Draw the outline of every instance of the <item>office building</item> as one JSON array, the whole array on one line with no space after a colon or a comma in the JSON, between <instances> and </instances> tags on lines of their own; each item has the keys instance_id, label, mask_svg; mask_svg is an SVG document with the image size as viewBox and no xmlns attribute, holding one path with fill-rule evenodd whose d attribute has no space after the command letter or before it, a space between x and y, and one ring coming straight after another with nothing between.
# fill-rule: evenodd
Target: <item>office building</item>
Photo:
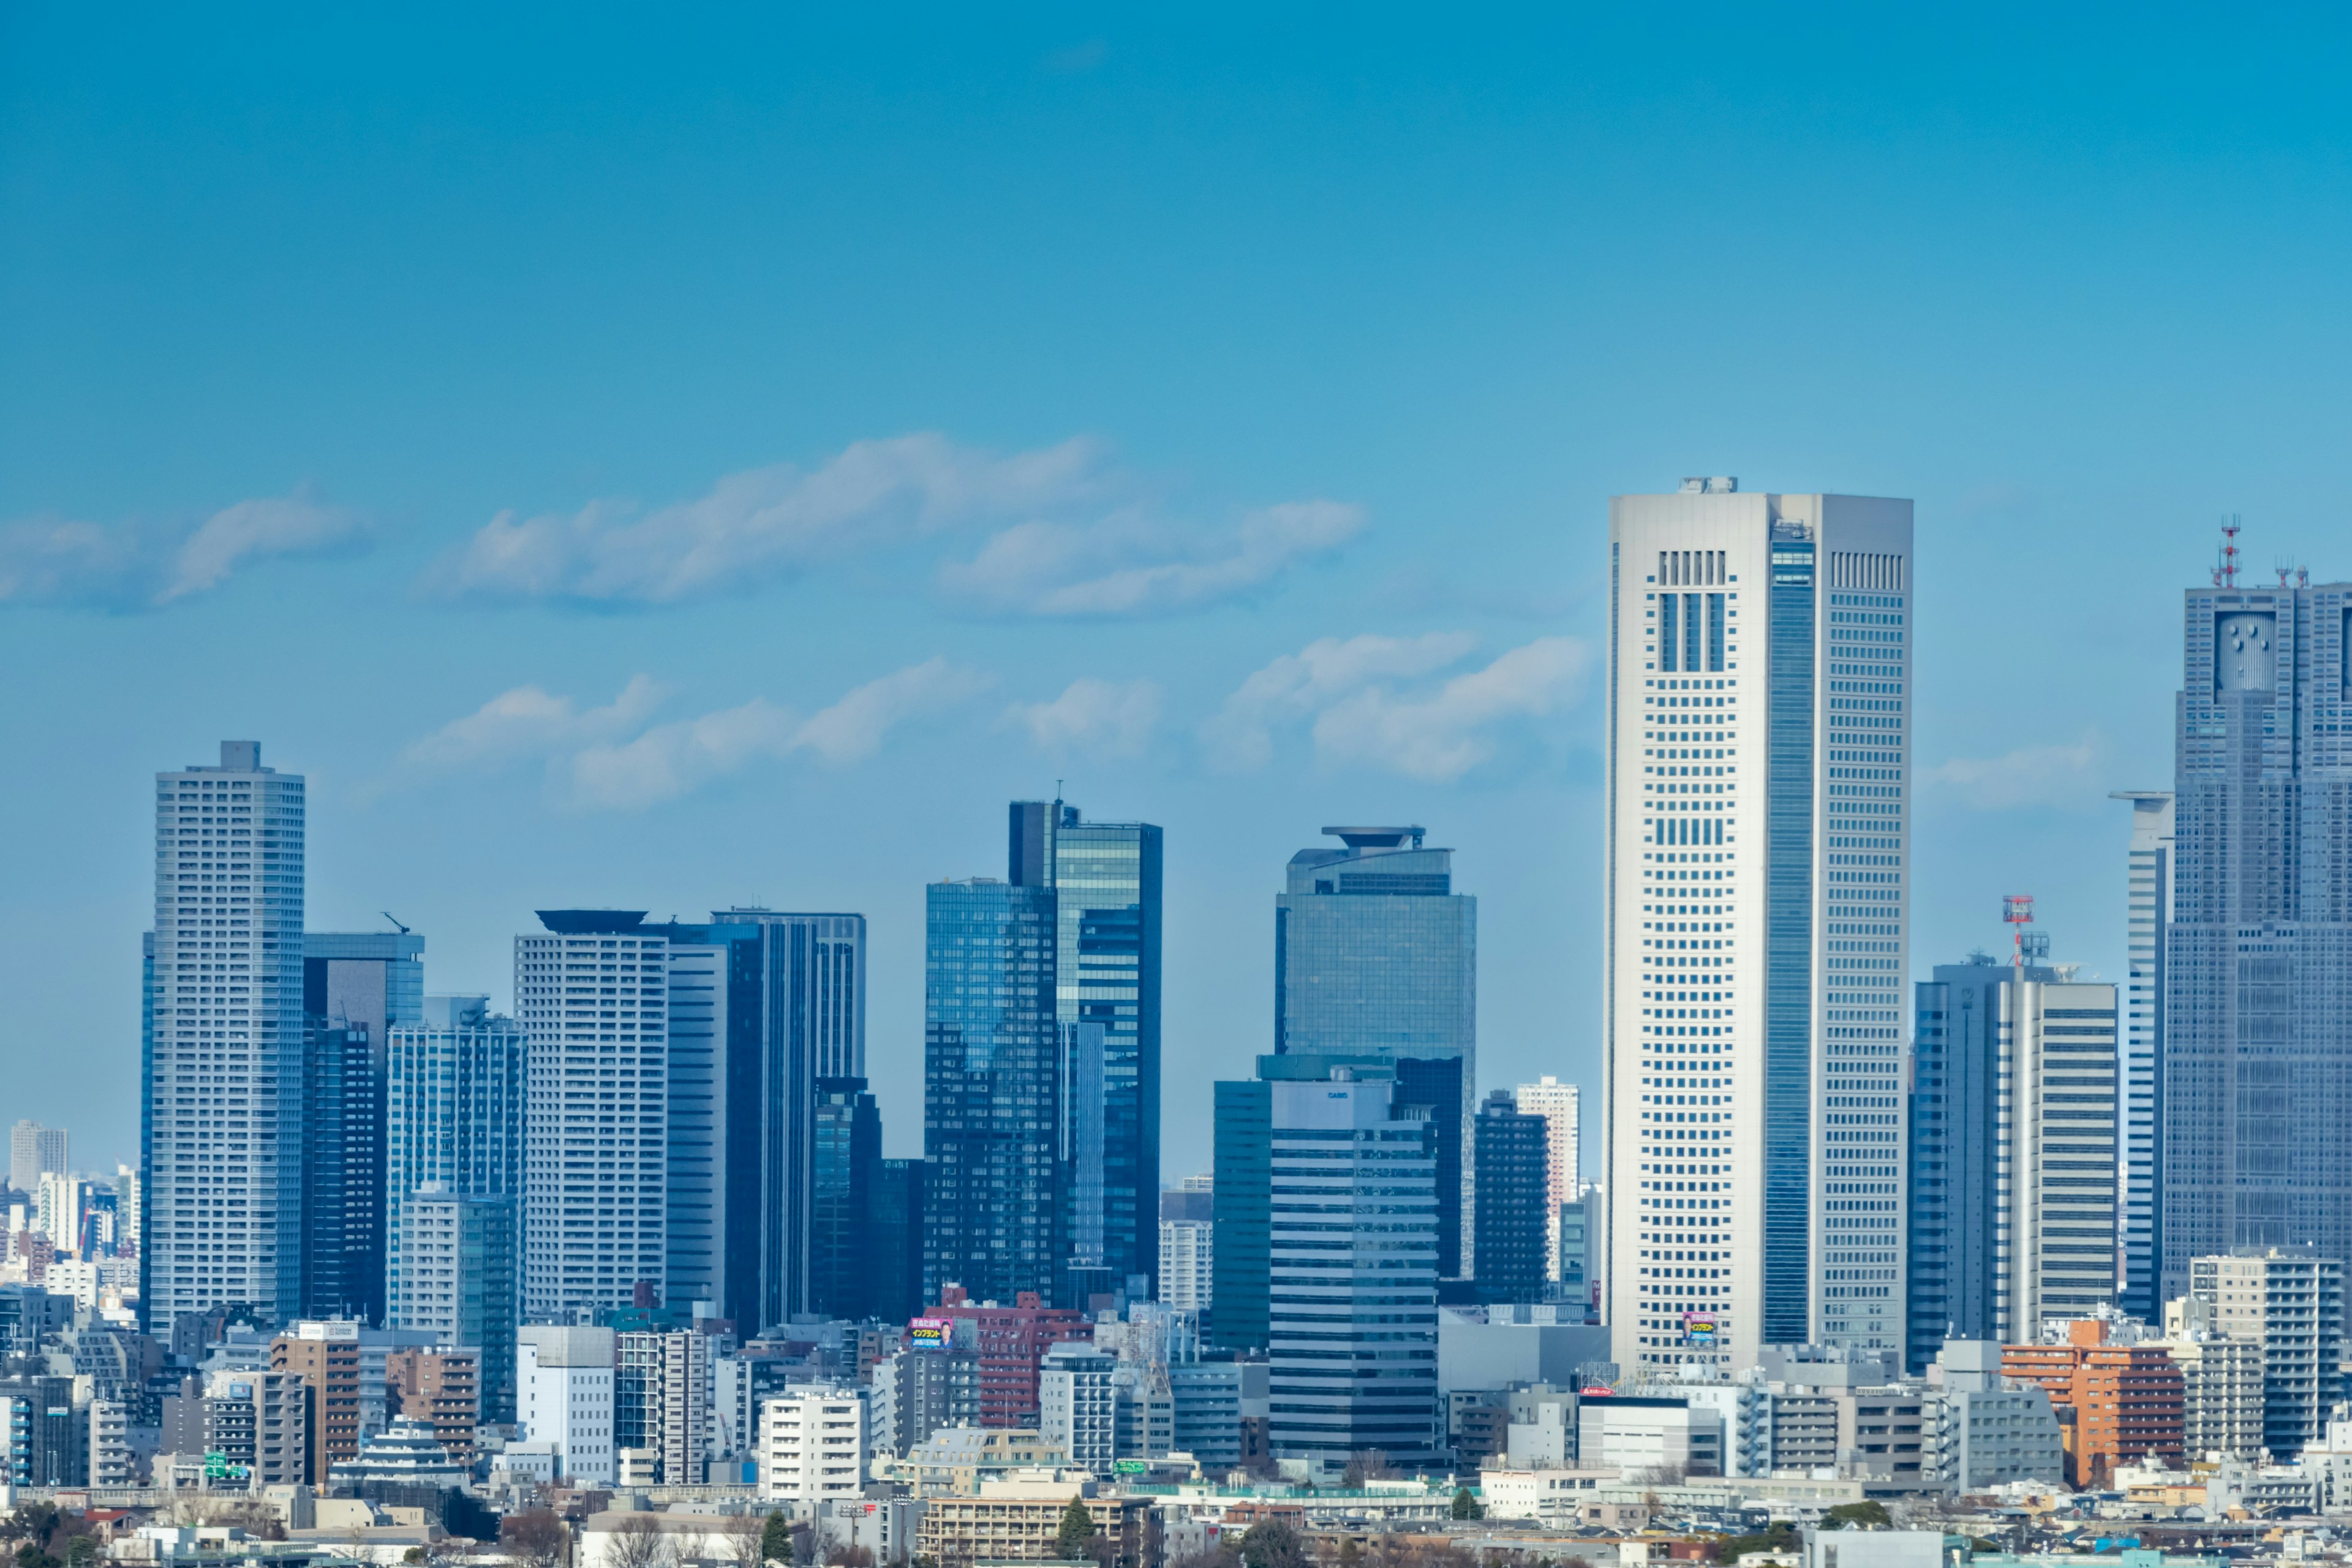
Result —
<instances>
[{"instance_id":1,"label":"office building","mask_svg":"<svg viewBox=\"0 0 2352 1568\"><path fill-rule=\"evenodd\" d=\"M2214 1332L2260 1344L2263 1357L2263 1444L2274 1458L2286 1458L2323 1438L2331 1409L2343 1395L2342 1359L2345 1349L2344 1263L2306 1248L2264 1247L2191 1259L2189 1300L2201 1305Z\"/></svg>"},{"instance_id":2,"label":"office building","mask_svg":"<svg viewBox=\"0 0 2352 1568\"><path fill-rule=\"evenodd\" d=\"M1975 963L1938 966L1916 989L1916 1051L1910 1103L1909 1367L1923 1372L1948 1338L2017 1342L2036 1337L2044 1320L2085 1317L2115 1302L2117 1247L2116 989L2112 984L2073 981L2074 965L2000 964L1980 954Z\"/></svg>"},{"instance_id":3,"label":"office building","mask_svg":"<svg viewBox=\"0 0 2352 1568\"><path fill-rule=\"evenodd\" d=\"M861 1497L867 1468L866 1405L861 1391L852 1388L807 1387L764 1402L761 1408L760 1496L764 1502L791 1502L797 1517L813 1517L819 1503Z\"/></svg>"},{"instance_id":4,"label":"office building","mask_svg":"<svg viewBox=\"0 0 2352 1568\"><path fill-rule=\"evenodd\" d=\"M1562 1278L1561 1239L1558 1227L1558 1215L1561 1205L1576 1201L1580 1196L1580 1090L1576 1084L1563 1083L1552 1075L1542 1075L1536 1083L1518 1084L1514 1095L1518 1110L1545 1118L1546 1130L1546 1276L1553 1280Z\"/></svg>"},{"instance_id":5,"label":"office building","mask_svg":"<svg viewBox=\"0 0 2352 1568\"><path fill-rule=\"evenodd\" d=\"M1579 1184L1588 1194L1559 1205L1554 1214L1554 1233L1559 1244L1559 1284L1561 1300L1589 1307L1595 1305L1595 1262L1600 1251L1595 1245L1593 1216L1601 1205L1599 1194L1589 1191L1589 1184Z\"/></svg>"},{"instance_id":6,"label":"office building","mask_svg":"<svg viewBox=\"0 0 2352 1568\"><path fill-rule=\"evenodd\" d=\"M223 742L218 765L156 774L156 906L143 1007L142 1155L146 1211L142 1217L142 1308L150 1329L162 1334L179 1315L244 1302L279 1321L294 1316L300 1294L304 1084L303 989L304 779L262 766L258 742Z\"/></svg>"},{"instance_id":7,"label":"office building","mask_svg":"<svg viewBox=\"0 0 2352 1568\"><path fill-rule=\"evenodd\" d=\"M904 1322L919 1313L925 1303L923 1274L925 1162L920 1159L884 1159L877 1163L875 1194L870 1215L871 1233L867 1261L873 1315L886 1322Z\"/></svg>"},{"instance_id":8,"label":"office building","mask_svg":"<svg viewBox=\"0 0 2352 1568\"><path fill-rule=\"evenodd\" d=\"M1607 1316L1624 1367L1703 1359L1737 1370L1774 1342L1903 1349L1904 1050L1908 829L1911 504L1895 499L1742 493L1731 479L1706 479L1664 496L1620 496L1612 501L1606 943Z\"/></svg>"},{"instance_id":9,"label":"office building","mask_svg":"<svg viewBox=\"0 0 2352 1568\"><path fill-rule=\"evenodd\" d=\"M667 1154L667 944L662 937L640 934L643 911L539 910L546 934L523 934L515 940L517 1022L528 1038L523 1294L525 1315L544 1320L632 1304L664 1281Z\"/></svg>"},{"instance_id":10,"label":"office building","mask_svg":"<svg viewBox=\"0 0 2352 1568\"><path fill-rule=\"evenodd\" d=\"M609 1328L525 1324L518 1330L518 1420L527 1440L552 1447L558 1475L575 1485L611 1487L617 1479L617 1457L614 1437L616 1384L616 1334Z\"/></svg>"},{"instance_id":11,"label":"office building","mask_svg":"<svg viewBox=\"0 0 2352 1568\"><path fill-rule=\"evenodd\" d=\"M1455 1131L1439 1151L1441 1206L1439 1268L1444 1278L1460 1277L1473 1258L1475 1163L1467 1159L1475 1079L1476 900L1454 891L1451 849L1423 847L1425 829L1416 826L1325 827L1344 847L1302 849L1287 863L1286 890L1276 898L1275 1054L1341 1058L1362 1055L1426 1065L1411 1071L1400 1067L1398 1083L1406 1097L1436 1091L1437 1075L1449 1075L1454 1099L1435 1120Z\"/></svg>"},{"instance_id":12,"label":"office building","mask_svg":"<svg viewBox=\"0 0 2352 1568\"><path fill-rule=\"evenodd\" d=\"M1441 1444L1437 1378L1436 1233L1438 1202L1428 1121L1420 1115L1400 1120L1392 1113L1393 1081L1359 1079L1342 1068L1326 1079L1272 1082L1268 1347L1272 1442L1276 1455L1344 1464L1353 1453L1377 1448L1401 1466L1432 1462Z\"/></svg>"},{"instance_id":13,"label":"office building","mask_svg":"<svg viewBox=\"0 0 2352 1568\"><path fill-rule=\"evenodd\" d=\"M826 1317L862 1320L878 1310L871 1259L876 1237L870 1216L880 1177L882 1127L877 1103L861 1078L827 1078L815 1083L811 1310Z\"/></svg>"},{"instance_id":14,"label":"office building","mask_svg":"<svg viewBox=\"0 0 2352 1568\"><path fill-rule=\"evenodd\" d=\"M1174 1449L1192 1454L1206 1474L1222 1475L1244 1463L1244 1412L1255 1409L1262 1425L1267 1400L1265 1363L1227 1359L1170 1363L1166 1368L1171 1407L1171 1440Z\"/></svg>"},{"instance_id":15,"label":"office building","mask_svg":"<svg viewBox=\"0 0 2352 1568\"><path fill-rule=\"evenodd\" d=\"M2126 1312L2152 1321L2160 1307L2157 1236L2160 1228L2158 1150L2165 990L2165 957L2173 901L2174 797L2170 792L2118 791L2109 797L2129 801L2134 810L2127 858L2126 925L2127 963L2123 1047L2123 1100L2119 1109L2121 1251L2118 1305Z\"/></svg>"},{"instance_id":16,"label":"office building","mask_svg":"<svg viewBox=\"0 0 2352 1568\"><path fill-rule=\"evenodd\" d=\"M1549 1199L1548 1132L1544 1118L1518 1110L1512 1092L1496 1089L1481 1108L1475 1125L1476 1207L1475 1276L1480 1299L1499 1302L1530 1302L1549 1298L1546 1265Z\"/></svg>"},{"instance_id":17,"label":"office building","mask_svg":"<svg viewBox=\"0 0 2352 1568\"><path fill-rule=\"evenodd\" d=\"M980 1373L980 1426L994 1428L1024 1429L1037 1426L1039 1407L1039 1371L1046 1352L1060 1342L1090 1340L1094 1326L1085 1311L1046 1307L1035 1293L1021 1293L1011 1307L971 1300L962 1288L950 1285L926 1319L915 1320L913 1342L921 1345L927 1323L949 1343L977 1352Z\"/></svg>"},{"instance_id":18,"label":"office building","mask_svg":"<svg viewBox=\"0 0 2352 1568\"><path fill-rule=\"evenodd\" d=\"M72 1378L21 1375L0 1379L0 1473L12 1487L69 1487L88 1484L88 1408L74 1405Z\"/></svg>"},{"instance_id":19,"label":"office building","mask_svg":"<svg viewBox=\"0 0 2352 1568\"><path fill-rule=\"evenodd\" d=\"M1212 1265L1213 1309L1209 1324L1211 1343L1234 1352L1262 1352L1266 1346L1269 1271L1272 1083L1263 1078L1247 1080L1217 1080L1213 1087L1213 1184L1216 1194Z\"/></svg>"},{"instance_id":20,"label":"office building","mask_svg":"<svg viewBox=\"0 0 2352 1568\"><path fill-rule=\"evenodd\" d=\"M520 1212L526 1187L527 1039L512 1018L490 1013L485 995L438 995L425 998L418 1023L392 1025L385 1051L385 1322L395 1329L426 1327L410 1319L405 1289L406 1206L409 1196L430 1184L446 1197L509 1199L516 1209L507 1242L520 1268ZM485 1366L491 1406L499 1421L511 1418L511 1369L493 1363Z\"/></svg>"},{"instance_id":21,"label":"office building","mask_svg":"<svg viewBox=\"0 0 2352 1568\"><path fill-rule=\"evenodd\" d=\"M1025 1292L1052 1300L1063 1281L1061 1032L1056 1023L1056 906L1053 889L978 879L937 882L928 887L926 935L924 1295L935 1301L949 1284L961 1284L974 1300L1013 1300Z\"/></svg>"},{"instance_id":22,"label":"office building","mask_svg":"<svg viewBox=\"0 0 2352 1568\"><path fill-rule=\"evenodd\" d=\"M2174 1468L2183 1463L2184 1386L2181 1373L2162 1345L2155 1342L2126 1343L2110 1342L2111 1319L2098 1318L2066 1321L2063 1339L2053 1342L2011 1343L2003 1347L2001 1371L2006 1377L2042 1387L2060 1408L2066 1483L2080 1490L2109 1487L2116 1468L2154 1459Z\"/></svg>"},{"instance_id":23,"label":"office building","mask_svg":"<svg viewBox=\"0 0 2352 1568\"><path fill-rule=\"evenodd\" d=\"M2183 684L2177 708L2172 917L2164 935L2158 1230L2162 1300L2189 1290L2193 1260L2252 1247L2311 1247L2324 1258L2352 1257L2352 886L2341 851L2347 834L2336 803L2352 768L2352 584L2242 586L2230 568L2184 595Z\"/></svg>"},{"instance_id":24,"label":"office building","mask_svg":"<svg viewBox=\"0 0 2352 1568\"><path fill-rule=\"evenodd\" d=\"M1160 1214L1159 1300L1171 1307L1195 1314L1195 1321L1207 1321L1213 1299L1214 1176L1206 1173L1186 1178L1179 1188L1161 1193Z\"/></svg>"},{"instance_id":25,"label":"office building","mask_svg":"<svg viewBox=\"0 0 2352 1568\"><path fill-rule=\"evenodd\" d=\"M2039 1385L2002 1375L2000 1346L1990 1341L1955 1339L1945 1342L1926 1375L1937 1396L1929 1405L1933 1422L1932 1475L1946 1489L1965 1494L2014 1482L2058 1483L2064 1472L2061 1430L2048 1393Z\"/></svg>"},{"instance_id":26,"label":"office building","mask_svg":"<svg viewBox=\"0 0 2352 1568\"><path fill-rule=\"evenodd\" d=\"M67 1129L47 1127L29 1120L21 1120L12 1126L9 1185L16 1191L29 1194L37 1191L42 1174L67 1172L68 1139Z\"/></svg>"},{"instance_id":27,"label":"office building","mask_svg":"<svg viewBox=\"0 0 2352 1568\"><path fill-rule=\"evenodd\" d=\"M515 1195L457 1194L427 1181L410 1194L404 1215L403 1257L408 1270L400 1327L429 1335L436 1344L477 1351L481 1419L500 1422L515 1420L515 1333L519 1312L516 1222L520 1201Z\"/></svg>"},{"instance_id":28,"label":"office building","mask_svg":"<svg viewBox=\"0 0 2352 1568\"><path fill-rule=\"evenodd\" d=\"M934 1496L927 1500L914 1542L917 1555L943 1568L973 1568L977 1563L1053 1560L1062 1519L1073 1500L1089 1515L1096 1531L1089 1547L1112 1563L1146 1562L1155 1501L1142 1496L1082 1496L1067 1482L1045 1482L1035 1486L1003 1489L986 1495Z\"/></svg>"},{"instance_id":29,"label":"office building","mask_svg":"<svg viewBox=\"0 0 2352 1568\"><path fill-rule=\"evenodd\" d=\"M669 943L670 1031L665 1293L670 1301L709 1300L748 1334L811 1310L817 1080L863 1077L866 922L856 913L790 913L739 906L713 912L709 923L643 926Z\"/></svg>"}]
</instances>

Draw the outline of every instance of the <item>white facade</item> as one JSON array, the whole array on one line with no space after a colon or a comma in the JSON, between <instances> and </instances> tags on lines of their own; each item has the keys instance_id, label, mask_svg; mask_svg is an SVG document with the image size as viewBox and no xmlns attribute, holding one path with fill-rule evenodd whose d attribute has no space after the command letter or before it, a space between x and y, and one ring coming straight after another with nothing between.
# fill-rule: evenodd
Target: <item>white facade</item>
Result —
<instances>
[{"instance_id":1,"label":"white facade","mask_svg":"<svg viewBox=\"0 0 2352 1568\"><path fill-rule=\"evenodd\" d=\"M1514 1094L1516 1108L1522 1112L1544 1116L1547 1126L1547 1279L1557 1281L1560 1277L1559 1209L1562 1205L1576 1201L1580 1195L1580 1090L1578 1085L1561 1083L1554 1075L1542 1075L1536 1083L1517 1085Z\"/></svg>"},{"instance_id":2,"label":"white facade","mask_svg":"<svg viewBox=\"0 0 2352 1568\"><path fill-rule=\"evenodd\" d=\"M33 1194L43 1174L66 1172L68 1164L68 1131L64 1128L47 1128L31 1120L20 1120L11 1129L10 1168L9 1185L18 1192Z\"/></svg>"},{"instance_id":3,"label":"white facade","mask_svg":"<svg viewBox=\"0 0 2352 1568\"><path fill-rule=\"evenodd\" d=\"M1061 1447L1071 1466L1108 1477L1118 1454L1117 1422L1116 1358L1084 1342L1066 1342L1049 1348L1043 1360L1039 1378L1040 1431L1046 1441Z\"/></svg>"},{"instance_id":4,"label":"white facade","mask_svg":"<svg viewBox=\"0 0 2352 1568\"><path fill-rule=\"evenodd\" d=\"M516 938L516 1016L529 1040L523 1299L527 1316L559 1317L577 1310L631 1305L640 1282L660 1289L665 1278L668 994L666 943L660 937L632 934L633 917L613 916L601 921L614 929L527 934ZM603 911L551 911L546 918L567 927L595 926Z\"/></svg>"},{"instance_id":5,"label":"white facade","mask_svg":"<svg viewBox=\"0 0 2352 1568\"><path fill-rule=\"evenodd\" d=\"M2151 1321L2158 1315L2158 1261L2155 1254L2157 1090L2163 1040L2165 994L2164 957L2172 906L2175 797L2171 792L2128 791L2111 794L2133 805L2126 889L2127 981L2124 1041L2124 1098L2118 1108L2117 1137L2123 1156L2118 1168L2121 1257L2118 1299L2123 1310Z\"/></svg>"},{"instance_id":6,"label":"white facade","mask_svg":"<svg viewBox=\"0 0 2352 1568\"><path fill-rule=\"evenodd\" d=\"M761 1405L760 1489L763 1500L794 1502L796 1516L807 1517L822 1500L859 1497L866 1478L868 1447L865 1399L855 1390L814 1388L767 1399Z\"/></svg>"},{"instance_id":7,"label":"white facade","mask_svg":"<svg viewBox=\"0 0 2352 1568\"><path fill-rule=\"evenodd\" d=\"M1706 479L1672 494L1612 500L1605 1121L1609 1244L1605 1306L1619 1363L1631 1367L1697 1360L1745 1367L1766 1342L1900 1348L1904 1334L1904 1061L1912 508L1904 500L1739 493L1729 479Z\"/></svg>"},{"instance_id":8,"label":"white facade","mask_svg":"<svg viewBox=\"0 0 2352 1568\"><path fill-rule=\"evenodd\" d=\"M283 1321L299 1310L303 1092L304 779L261 767L257 742L222 742L220 765L156 774L156 892L151 989L148 1228L142 1241L149 1275L148 1322L162 1334L180 1313L242 1300Z\"/></svg>"},{"instance_id":9,"label":"white facade","mask_svg":"<svg viewBox=\"0 0 2352 1568\"><path fill-rule=\"evenodd\" d=\"M1160 1299L1171 1308L1196 1312L1206 1312L1213 1300L1213 1222L1163 1220L1160 1222Z\"/></svg>"},{"instance_id":10,"label":"white facade","mask_svg":"<svg viewBox=\"0 0 2352 1568\"><path fill-rule=\"evenodd\" d=\"M527 1440L551 1446L561 1475L578 1483L612 1485L618 1478L614 1444L615 1336L612 1329L525 1325L518 1331L518 1421Z\"/></svg>"},{"instance_id":11,"label":"white facade","mask_svg":"<svg viewBox=\"0 0 2352 1568\"><path fill-rule=\"evenodd\" d=\"M89 1406L89 1484L94 1487L126 1487L137 1484L136 1463L129 1435L130 1411L128 1404L118 1400L93 1400Z\"/></svg>"},{"instance_id":12,"label":"white facade","mask_svg":"<svg viewBox=\"0 0 2352 1568\"><path fill-rule=\"evenodd\" d=\"M1498 1521L1532 1521L1548 1527L1565 1528L1580 1523L1580 1506L1595 1501L1598 1489L1620 1486L1619 1473L1612 1469L1588 1470L1559 1468L1531 1468L1484 1469L1479 1474L1480 1497L1487 1519Z\"/></svg>"}]
</instances>

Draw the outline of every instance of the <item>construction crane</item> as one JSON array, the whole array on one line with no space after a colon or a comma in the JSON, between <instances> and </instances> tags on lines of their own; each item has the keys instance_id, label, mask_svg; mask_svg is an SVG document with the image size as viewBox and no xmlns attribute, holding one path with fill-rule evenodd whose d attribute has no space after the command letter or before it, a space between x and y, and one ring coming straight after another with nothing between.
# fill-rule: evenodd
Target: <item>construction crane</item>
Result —
<instances>
[{"instance_id":1,"label":"construction crane","mask_svg":"<svg viewBox=\"0 0 2352 1568\"><path fill-rule=\"evenodd\" d=\"M387 911L380 911L383 917L394 926L402 935L413 934L410 928L397 920Z\"/></svg>"}]
</instances>

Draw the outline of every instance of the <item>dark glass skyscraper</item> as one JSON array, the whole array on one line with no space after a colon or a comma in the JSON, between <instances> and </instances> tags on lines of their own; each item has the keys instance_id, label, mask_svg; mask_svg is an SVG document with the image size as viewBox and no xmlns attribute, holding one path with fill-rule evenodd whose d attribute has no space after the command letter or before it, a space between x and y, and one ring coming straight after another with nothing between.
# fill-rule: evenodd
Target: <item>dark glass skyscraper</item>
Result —
<instances>
[{"instance_id":1,"label":"dark glass skyscraper","mask_svg":"<svg viewBox=\"0 0 2352 1568\"><path fill-rule=\"evenodd\" d=\"M1065 1044L1065 1126L1080 1230L1071 1237L1074 1265L1100 1268L1114 1283L1157 1273L1155 1206L1160 1185L1160 1035L1162 829L1151 824L1086 821L1077 808L1064 802L1013 802L1009 809L1008 880L1017 886L1051 888L1055 896L1055 1016Z\"/></svg>"},{"instance_id":2,"label":"dark glass skyscraper","mask_svg":"<svg viewBox=\"0 0 2352 1568\"><path fill-rule=\"evenodd\" d=\"M2188 1291L2191 1259L2240 1248L2310 1244L2325 1258L2352 1258L2352 584L2200 587L2185 595L2184 684L2177 700L2173 907L2163 968L2162 1073L2155 1096L2158 1115L2160 1300Z\"/></svg>"},{"instance_id":3,"label":"dark glass skyscraper","mask_svg":"<svg viewBox=\"0 0 2352 1568\"><path fill-rule=\"evenodd\" d=\"M871 1218L880 1174L882 1131L877 1104L862 1078L818 1079L814 1091L814 1222L810 1310L830 1317L862 1319L877 1311L871 1255L875 1232Z\"/></svg>"},{"instance_id":4,"label":"dark glass skyscraper","mask_svg":"<svg viewBox=\"0 0 2352 1568\"><path fill-rule=\"evenodd\" d=\"M1064 1253L1061 1034L1056 1022L1056 906L1052 888L977 879L933 883L927 889L926 971L924 1300L936 1303L941 1285L959 1282L971 1300L1013 1303L1023 1291L1053 1296Z\"/></svg>"},{"instance_id":5,"label":"dark glass skyscraper","mask_svg":"<svg viewBox=\"0 0 2352 1568\"><path fill-rule=\"evenodd\" d=\"M1518 1111L1509 1090L1494 1090L1477 1116L1475 1146L1477 1224L1475 1276L1480 1299L1491 1302L1534 1302L1546 1299L1548 1241L1547 1206L1549 1187L1547 1129L1543 1116Z\"/></svg>"}]
</instances>

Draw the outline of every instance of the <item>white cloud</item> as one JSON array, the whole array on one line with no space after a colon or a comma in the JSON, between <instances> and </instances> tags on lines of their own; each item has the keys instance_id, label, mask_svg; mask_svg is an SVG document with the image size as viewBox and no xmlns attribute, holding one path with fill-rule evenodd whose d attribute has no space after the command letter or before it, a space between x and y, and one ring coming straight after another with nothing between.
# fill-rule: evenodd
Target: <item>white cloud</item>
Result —
<instances>
[{"instance_id":1,"label":"white cloud","mask_svg":"<svg viewBox=\"0 0 2352 1568\"><path fill-rule=\"evenodd\" d=\"M318 553L356 542L361 533L359 520L349 511L319 504L303 492L243 500L191 523L105 525L73 520L23 520L0 526L0 604L62 604L124 609L163 606L216 589L244 564L273 557Z\"/></svg>"},{"instance_id":2,"label":"white cloud","mask_svg":"<svg viewBox=\"0 0 2352 1568\"><path fill-rule=\"evenodd\" d=\"M1590 660L1583 645L1570 638L1546 637L1504 653L1484 668L1451 678L1433 692L1402 696L1385 686L1370 686L1343 699L1318 715L1312 731L1318 752L1329 760L1371 765L1423 781L1449 782L1494 756L1497 729L1508 721L1546 716L1572 700Z\"/></svg>"},{"instance_id":3,"label":"white cloud","mask_svg":"<svg viewBox=\"0 0 2352 1568\"><path fill-rule=\"evenodd\" d=\"M1422 677L1457 662L1475 646L1475 638L1465 633L1433 633L1409 639L1373 635L1317 640L1296 654L1281 656L1248 677L1200 731L1216 765L1232 771L1261 767L1272 758L1273 727L1303 719L1375 679Z\"/></svg>"},{"instance_id":4,"label":"white cloud","mask_svg":"<svg viewBox=\"0 0 2352 1568\"><path fill-rule=\"evenodd\" d=\"M568 516L499 514L432 574L431 584L453 597L556 598L594 603L667 603L725 594L862 547L891 542L969 521L1065 505L1097 493L1106 484L1097 447L1080 438L1005 458L954 445L935 434L856 442L813 471L785 463L725 476L706 495L642 514L628 501L600 500Z\"/></svg>"},{"instance_id":5,"label":"white cloud","mask_svg":"<svg viewBox=\"0 0 2352 1568\"><path fill-rule=\"evenodd\" d=\"M895 729L910 721L947 710L988 689L990 678L936 658L856 688L805 720L761 697L733 707L658 724L649 722L667 699L647 675L634 677L610 704L586 709L534 685L513 688L403 750L398 771L408 782L469 770L487 771L525 760L546 766L552 793L567 804L587 809L637 810L680 795L761 760L779 760L804 751L828 765L848 765L874 755Z\"/></svg>"},{"instance_id":6,"label":"white cloud","mask_svg":"<svg viewBox=\"0 0 2352 1568\"><path fill-rule=\"evenodd\" d=\"M1190 608L1260 587L1297 563L1334 552L1361 530L1363 519L1360 507L1318 499L1276 505L1250 513L1232 535L1210 540L1181 533L1131 512L1085 524L1029 520L994 534L972 561L943 566L940 583L950 594L994 612L1062 617L1137 617Z\"/></svg>"},{"instance_id":7,"label":"white cloud","mask_svg":"<svg viewBox=\"0 0 2352 1568\"><path fill-rule=\"evenodd\" d=\"M1076 679L1053 701L1013 705L1006 710L1005 721L1026 730L1038 747L1056 755L1075 752L1105 756L1132 757L1141 752L1160 716L1162 693L1156 684L1147 680L1116 683L1092 678Z\"/></svg>"},{"instance_id":8,"label":"white cloud","mask_svg":"<svg viewBox=\"0 0 2352 1568\"><path fill-rule=\"evenodd\" d=\"M1975 809L1995 810L2029 805L2089 806L2104 803L2105 795L2095 775L2105 742L2100 731L2091 727L2074 742L2021 748L1994 758L1952 760L1919 770L1920 784Z\"/></svg>"}]
</instances>

